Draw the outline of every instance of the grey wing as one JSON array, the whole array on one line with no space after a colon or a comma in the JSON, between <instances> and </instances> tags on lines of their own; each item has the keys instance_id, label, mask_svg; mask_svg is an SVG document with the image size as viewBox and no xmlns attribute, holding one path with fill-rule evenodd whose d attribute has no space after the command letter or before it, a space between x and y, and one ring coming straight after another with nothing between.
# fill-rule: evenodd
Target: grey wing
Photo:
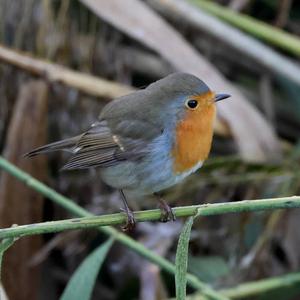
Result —
<instances>
[{"instance_id":1,"label":"grey wing","mask_svg":"<svg viewBox=\"0 0 300 300\"><path fill-rule=\"evenodd\" d=\"M145 134L148 138L150 133L153 137L158 133L149 130L149 124L146 125L148 129L147 134L143 131L143 126L146 126L143 121L120 121L115 128L115 132L112 132L106 121L102 120L93 124L89 130L81 136L73 150L73 155L66 165L63 166L62 170L81 169L96 167L107 167L112 166L124 160L136 160L141 158L148 152L148 140L143 138Z\"/></svg>"},{"instance_id":2,"label":"grey wing","mask_svg":"<svg viewBox=\"0 0 300 300\"><path fill-rule=\"evenodd\" d=\"M93 124L90 129L81 135L72 151L73 155L69 160L63 167L62 170L83 169L92 167L103 166L109 166L115 164L118 160L115 154L118 149L119 151L119 146L110 130L105 121L101 121Z\"/></svg>"}]
</instances>

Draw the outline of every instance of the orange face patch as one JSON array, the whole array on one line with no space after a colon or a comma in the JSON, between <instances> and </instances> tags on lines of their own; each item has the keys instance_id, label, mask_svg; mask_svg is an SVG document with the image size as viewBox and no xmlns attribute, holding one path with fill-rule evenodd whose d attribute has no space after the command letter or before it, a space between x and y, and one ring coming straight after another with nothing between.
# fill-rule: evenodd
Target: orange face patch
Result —
<instances>
[{"instance_id":1,"label":"orange face patch","mask_svg":"<svg viewBox=\"0 0 300 300\"><path fill-rule=\"evenodd\" d=\"M178 123L176 129L176 138L174 147L172 153L174 160L174 171L177 173L187 171L193 167L199 162L205 161L210 151L211 147L213 132L213 124L216 113L216 108L214 102L214 92L209 92L204 94L195 96L190 98L197 100L199 104L196 109L192 110L187 109L187 112L183 120Z\"/></svg>"}]
</instances>

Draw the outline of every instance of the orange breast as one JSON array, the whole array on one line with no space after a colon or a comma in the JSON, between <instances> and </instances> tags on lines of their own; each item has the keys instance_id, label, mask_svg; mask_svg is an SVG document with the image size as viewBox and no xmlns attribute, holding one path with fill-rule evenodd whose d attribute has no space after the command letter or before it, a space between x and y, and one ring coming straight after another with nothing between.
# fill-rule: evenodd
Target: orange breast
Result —
<instances>
[{"instance_id":1,"label":"orange breast","mask_svg":"<svg viewBox=\"0 0 300 300\"><path fill-rule=\"evenodd\" d=\"M176 138L173 150L172 152L174 161L174 171L177 173L181 173L187 171L193 167L199 162L203 161L208 157L211 147L213 132L213 123L215 118L216 110L215 104L210 104L193 111L188 111L184 119L177 124L176 131Z\"/></svg>"}]
</instances>

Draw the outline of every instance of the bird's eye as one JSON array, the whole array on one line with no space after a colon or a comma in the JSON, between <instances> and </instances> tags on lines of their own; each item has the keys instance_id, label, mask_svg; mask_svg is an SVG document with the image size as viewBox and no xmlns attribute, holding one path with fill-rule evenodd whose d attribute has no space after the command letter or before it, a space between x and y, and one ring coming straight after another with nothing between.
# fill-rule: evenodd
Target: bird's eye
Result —
<instances>
[{"instance_id":1,"label":"bird's eye","mask_svg":"<svg viewBox=\"0 0 300 300\"><path fill-rule=\"evenodd\" d=\"M192 110L196 109L198 105L198 101L194 99L190 99L188 100L187 100L185 104L186 104L187 108L192 109Z\"/></svg>"}]
</instances>

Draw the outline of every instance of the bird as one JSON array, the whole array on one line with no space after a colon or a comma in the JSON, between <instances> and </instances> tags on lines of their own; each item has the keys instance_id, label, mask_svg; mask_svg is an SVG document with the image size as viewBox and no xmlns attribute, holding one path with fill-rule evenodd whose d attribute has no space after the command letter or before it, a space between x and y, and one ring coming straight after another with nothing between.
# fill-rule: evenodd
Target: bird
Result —
<instances>
[{"instance_id":1,"label":"bird","mask_svg":"<svg viewBox=\"0 0 300 300\"><path fill-rule=\"evenodd\" d=\"M123 230L132 230L135 226L134 215L127 202L127 196L140 197L153 194L157 197L161 211L161 221L175 220L175 216L170 206L165 202L161 196L162 191L180 182L185 178L200 168L208 157L211 147L213 135L213 126L216 115L216 102L228 98L229 94L216 94L201 80L192 74L180 72L175 72L151 84L147 87L117 98L105 105L98 118L87 131L73 137L45 145L28 152L25 156L30 157L55 151L67 151L71 153L71 157L61 169L66 170L99 168L101 179L110 186L120 191L127 219Z\"/></svg>"}]
</instances>

